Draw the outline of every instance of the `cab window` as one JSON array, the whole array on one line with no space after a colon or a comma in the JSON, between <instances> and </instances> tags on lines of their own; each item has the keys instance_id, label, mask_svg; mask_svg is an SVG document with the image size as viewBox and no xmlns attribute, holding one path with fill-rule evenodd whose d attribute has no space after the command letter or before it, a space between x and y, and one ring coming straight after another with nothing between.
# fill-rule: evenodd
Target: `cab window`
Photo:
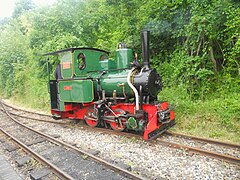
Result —
<instances>
[{"instance_id":1,"label":"cab window","mask_svg":"<svg viewBox=\"0 0 240 180\"><path fill-rule=\"evenodd\" d=\"M85 69L86 65L86 59L84 54L83 53L79 53L79 55L77 57L78 64L78 68L81 70Z\"/></svg>"},{"instance_id":2,"label":"cab window","mask_svg":"<svg viewBox=\"0 0 240 180\"><path fill-rule=\"evenodd\" d=\"M108 57L104 54L103 53L100 57L100 61L102 61L108 59Z\"/></svg>"}]
</instances>

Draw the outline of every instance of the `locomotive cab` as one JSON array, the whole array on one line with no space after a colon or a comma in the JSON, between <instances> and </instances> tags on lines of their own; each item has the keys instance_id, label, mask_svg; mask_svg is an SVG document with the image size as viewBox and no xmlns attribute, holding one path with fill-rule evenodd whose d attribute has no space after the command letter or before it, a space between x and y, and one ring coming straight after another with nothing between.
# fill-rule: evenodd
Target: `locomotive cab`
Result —
<instances>
[{"instance_id":1,"label":"locomotive cab","mask_svg":"<svg viewBox=\"0 0 240 180\"><path fill-rule=\"evenodd\" d=\"M48 70L49 82L49 88L51 104L51 109L55 109L61 111L65 111L67 108L66 104L77 103L88 103L94 101L94 89L93 80L86 75L92 71L98 71L102 69L102 58L107 59L109 53L105 51L93 48L70 48L63 50L45 54L45 56L56 55L60 61L60 62L57 66L55 73L55 79L50 79L51 75L50 74L50 70ZM114 64L105 60L105 66L108 65L108 68L113 68Z\"/></svg>"}]
</instances>

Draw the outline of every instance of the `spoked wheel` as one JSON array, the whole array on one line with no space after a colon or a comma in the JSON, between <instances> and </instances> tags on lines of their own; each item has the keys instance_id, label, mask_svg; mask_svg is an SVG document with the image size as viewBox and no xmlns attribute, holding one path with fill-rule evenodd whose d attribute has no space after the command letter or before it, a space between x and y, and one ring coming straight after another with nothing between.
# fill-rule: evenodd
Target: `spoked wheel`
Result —
<instances>
[{"instance_id":1,"label":"spoked wheel","mask_svg":"<svg viewBox=\"0 0 240 180\"><path fill-rule=\"evenodd\" d=\"M94 109L95 108L92 107L88 108L84 115L84 119L87 125L91 126L92 127L97 127L99 125L99 121L98 120L94 115Z\"/></svg>"},{"instance_id":2,"label":"spoked wheel","mask_svg":"<svg viewBox=\"0 0 240 180\"><path fill-rule=\"evenodd\" d=\"M111 128L116 131L121 131L125 130L126 126L126 119L121 117L120 117L118 121L114 122L111 122L109 123ZM114 112L116 115L123 114L124 114L124 111L121 109L118 109L114 110Z\"/></svg>"}]
</instances>

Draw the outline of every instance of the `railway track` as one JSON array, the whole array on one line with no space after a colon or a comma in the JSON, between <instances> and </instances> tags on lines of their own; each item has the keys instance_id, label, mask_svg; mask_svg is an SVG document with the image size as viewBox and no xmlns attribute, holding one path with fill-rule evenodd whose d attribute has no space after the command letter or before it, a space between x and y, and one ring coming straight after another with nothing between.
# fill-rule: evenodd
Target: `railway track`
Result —
<instances>
[{"instance_id":1,"label":"railway track","mask_svg":"<svg viewBox=\"0 0 240 180\"><path fill-rule=\"evenodd\" d=\"M106 179L106 177L117 179L144 179L144 178L131 172L121 168L98 157L81 149L75 147L48 135L34 129L22 123L16 119L5 109L2 103L2 111L5 112L8 117L7 121L4 117L4 123L5 124L1 123L0 131L13 140L19 146L26 152L32 156L37 160L49 167L53 173L57 175L61 179L81 179L81 175L88 174L89 178ZM90 168L85 168L78 163L85 163L86 167L90 166ZM68 165L64 165L64 160L67 160ZM38 139L37 143L31 143L31 141L35 142L34 141ZM95 170L95 172L91 172L91 167ZM71 167L70 169L66 167Z\"/></svg>"},{"instance_id":2,"label":"railway track","mask_svg":"<svg viewBox=\"0 0 240 180\"><path fill-rule=\"evenodd\" d=\"M49 114L45 114L37 112L27 110L21 109L18 108L13 106L9 105L8 104L1 100L1 104L5 106L6 107L10 108L10 109L23 112L32 114L39 115L42 117L46 117L50 118L53 117Z\"/></svg>"},{"instance_id":3,"label":"railway track","mask_svg":"<svg viewBox=\"0 0 240 180\"><path fill-rule=\"evenodd\" d=\"M161 138L158 138L157 141L158 142L167 146L175 148L184 150L189 152L190 153L201 154L199 155L209 156L209 157L224 161L231 163L237 164L240 165L240 158L233 155L229 155L221 153L216 152L211 150L204 149L201 147L193 147L189 145L185 145L180 143L176 143L174 142L161 140ZM236 152L237 151L239 152L239 148L238 151L236 148ZM205 144L204 142L203 144Z\"/></svg>"},{"instance_id":4,"label":"railway track","mask_svg":"<svg viewBox=\"0 0 240 180\"><path fill-rule=\"evenodd\" d=\"M150 143L159 143L165 146L167 146L173 148L181 149L186 151L190 154L198 154L211 157L219 160L240 165L240 145L226 142L219 141L211 139L204 138L183 134L170 132L166 132L165 135L153 141L150 141ZM143 139L140 135L123 132L116 132L108 129L94 128L89 127L84 125L82 125L83 128L90 131L94 131L103 132L107 134L121 135L127 137L131 138L133 137L139 139ZM58 123L58 121L52 121L48 120L44 122ZM66 124L66 122L60 122L60 125L61 124ZM11 108L11 105L7 107ZM16 107L15 110L19 110ZM28 111L24 111L28 113L30 112ZM36 118L34 120L40 120ZM232 150L235 153L231 153Z\"/></svg>"},{"instance_id":5,"label":"railway track","mask_svg":"<svg viewBox=\"0 0 240 180\"><path fill-rule=\"evenodd\" d=\"M207 138L204 138L193 136L180 133L170 132L166 132L167 135L174 136L186 139L188 139L196 141L201 141L206 143L217 144L215 145L220 145L228 147L236 148L240 148L240 144L235 144L227 142L219 141Z\"/></svg>"}]
</instances>

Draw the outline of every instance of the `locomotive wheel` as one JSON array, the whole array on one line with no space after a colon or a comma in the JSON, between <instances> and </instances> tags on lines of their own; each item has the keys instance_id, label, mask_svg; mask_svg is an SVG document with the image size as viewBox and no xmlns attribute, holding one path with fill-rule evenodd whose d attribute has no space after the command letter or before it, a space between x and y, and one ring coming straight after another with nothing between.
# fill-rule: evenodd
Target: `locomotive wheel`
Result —
<instances>
[{"instance_id":1,"label":"locomotive wheel","mask_svg":"<svg viewBox=\"0 0 240 180\"><path fill-rule=\"evenodd\" d=\"M87 125L92 126L90 127L95 127L99 126L99 122L98 119L93 116L94 110L94 109L95 108L91 107L89 108L88 108L84 115L84 119Z\"/></svg>"},{"instance_id":2,"label":"locomotive wheel","mask_svg":"<svg viewBox=\"0 0 240 180\"><path fill-rule=\"evenodd\" d=\"M121 122L121 124L118 122L111 122L109 123L111 128L116 131L124 131L126 127L126 120L123 118L119 118ZM117 115L122 114L124 114L124 111L120 109L116 109L115 111L114 109L114 113Z\"/></svg>"}]
</instances>

